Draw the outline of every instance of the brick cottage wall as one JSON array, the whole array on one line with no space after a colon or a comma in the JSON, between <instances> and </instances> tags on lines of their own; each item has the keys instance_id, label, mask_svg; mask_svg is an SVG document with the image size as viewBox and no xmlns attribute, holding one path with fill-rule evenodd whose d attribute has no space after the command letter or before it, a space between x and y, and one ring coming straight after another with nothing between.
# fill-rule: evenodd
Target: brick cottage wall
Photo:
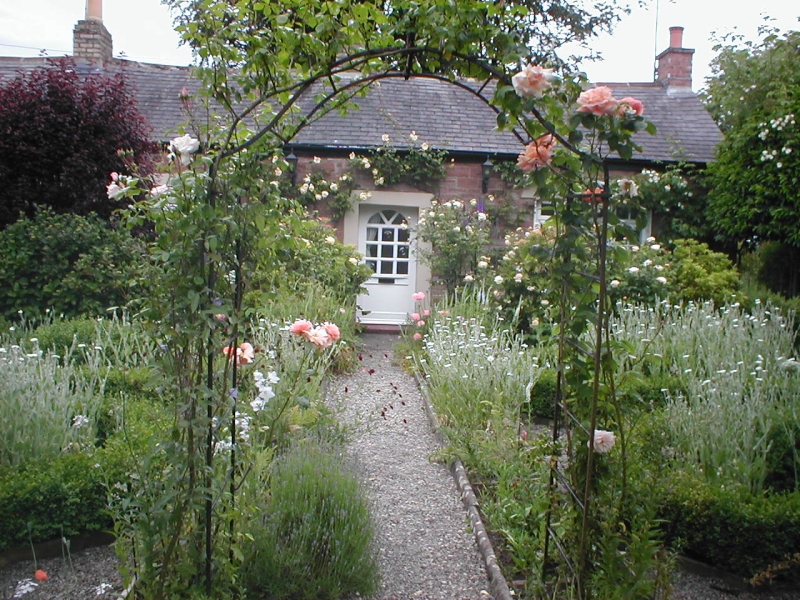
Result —
<instances>
[{"instance_id":1,"label":"brick cottage wall","mask_svg":"<svg viewBox=\"0 0 800 600\"><path fill-rule=\"evenodd\" d=\"M498 175L494 174L490 177L487 194L482 194L482 159L451 158L445 163L446 175L436 188L424 188L402 183L389 187L377 189L370 173L362 170L353 171L350 166L348 156L318 156L320 163L313 163L314 155L298 155L296 183L302 185L303 177L318 170L324 172L328 181L336 181L345 173L355 174L356 188L371 191L430 192L441 202L456 199L464 201L485 199L489 195L495 196L498 202L510 202L519 208L522 213L528 215L523 225L528 226L532 224L533 207L531 200L522 198L519 190L510 190ZM339 224L332 221L330 211L324 202L318 202L314 208L320 217L330 222L335 227ZM342 232L337 230L337 234L341 240Z\"/></svg>"}]
</instances>

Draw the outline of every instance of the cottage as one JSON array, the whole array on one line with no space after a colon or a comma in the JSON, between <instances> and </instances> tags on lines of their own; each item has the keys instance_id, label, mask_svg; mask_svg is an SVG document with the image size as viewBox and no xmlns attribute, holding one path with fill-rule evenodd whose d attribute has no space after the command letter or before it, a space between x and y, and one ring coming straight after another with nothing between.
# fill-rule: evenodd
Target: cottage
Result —
<instances>
[{"instance_id":1,"label":"cottage","mask_svg":"<svg viewBox=\"0 0 800 600\"><path fill-rule=\"evenodd\" d=\"M356 99L359 108L343 116L333 111L300 131L287 150L296 160L298 183L316 168L335 178L349 170L350 155L383 146L387 139L401 151L425 142L430 148L446 152L445 177L434 185L401 183L379 188L369 177L357 181L365 197L335 223L341 240L358 248L376 274L367 284L370 294L360 298L361 321L371 325L401 324L413 309L412 292L429 288L430 271L415 258L409 231L434 197L468 199L506 192L505 185L491 165L515 160L525 141L511 131L497 132L495 110L474 95L477 84L462 80L459 85L423 77L387 79L373 85L366 97ZM612 161L612 175L619 176L680 161L702 166L712 161L721 133L691 88L693 50L682 47L682 27L671 27L670 46L656 57L658 64L655 81L643 83L606 83L618 97L632 96L644 101L648 118L657 126L657 136L642 134L636 138L643 150L630 160ZM102 22L102 0L87 1L86 16L74 28L73 55L80 69L122 71L137 91L138 107L148 119L159 142L173 138L184 119L179 98L183 89L194 91L198 86L190 68L147 64L113 58L112 39ZM515 205L528 225L545 221L550 210L530 189L515 192ZM16 72L46 66L46 59L0 57L0 79ZM323 204L319 214L331 216ZM649 235L649 225L642 235Z\"/></svg>"}]
</instances>

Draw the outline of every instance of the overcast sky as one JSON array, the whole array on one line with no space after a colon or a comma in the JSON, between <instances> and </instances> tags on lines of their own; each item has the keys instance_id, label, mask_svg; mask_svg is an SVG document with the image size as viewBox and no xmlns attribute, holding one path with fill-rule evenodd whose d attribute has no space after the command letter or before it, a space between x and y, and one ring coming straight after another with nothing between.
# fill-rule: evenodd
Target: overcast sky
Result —
<instances>
[{"instance_id":1,"label":"overcast sky","mask_svg":"<svg viewBox=\"0 0 800 600\"><path fill-rule=\"evenodd\" d=\"M758 26L768 17L775 19L774 24L784 31L800 29L800 2L794 0L649 0L647 9L635 8L631 15L625 17L612 36L603 36L593 47L605 56L604 62L583 65L592 81L615 82L644 82L653 80L654 56L668 46L670 26L684 26L683 47L694 49L694 89L698 90L709 73L708 64L714 56L714 35L734 32L742 34L748 39L756 39ZM72 28L85 14L86 0L0 0L0 56L36 56L43 48L50 57L72 53ZM161 64L185 65L191 63L191 53L186 47L179 47L179 38L172 28L172 19L167 8L157 0L104 0L103 21L112 36L115 57L123 53L128 59Z\"/></svg>"}]
</instances>

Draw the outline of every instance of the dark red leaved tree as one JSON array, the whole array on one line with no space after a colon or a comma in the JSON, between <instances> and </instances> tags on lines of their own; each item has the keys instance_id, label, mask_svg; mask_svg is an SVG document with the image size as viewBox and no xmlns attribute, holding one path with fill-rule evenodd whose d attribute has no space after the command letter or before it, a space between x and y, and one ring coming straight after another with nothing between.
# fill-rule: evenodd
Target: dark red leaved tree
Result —
<instances>
[{"instance_id":1,"label":"dark red leaved tree","mask_svg":"<svg viewBox=\"0 0 800 600\"><path fill-rule=\"evenodd\" d=\"M21 213L31 217L37 206L50 206L57 212L96 213L107 218L120 204L107 198L106 189L110 172L125 172L125 167L118 150L130 150L134 160L145 174L151 170L156 148L151 139L149 125L137 108L133 90L127 85L123 73L94 73L81 70L72 59L53 59L46 67L22 73L11 79L0 81L0 229L15 221Z\"/></svg>"}]
</instances>

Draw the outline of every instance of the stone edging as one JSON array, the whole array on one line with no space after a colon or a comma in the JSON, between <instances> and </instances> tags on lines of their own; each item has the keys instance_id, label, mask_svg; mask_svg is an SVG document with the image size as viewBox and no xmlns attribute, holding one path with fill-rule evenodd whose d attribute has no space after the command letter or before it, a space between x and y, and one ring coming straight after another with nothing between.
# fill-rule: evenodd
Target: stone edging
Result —
<instances>
[{"instance_id":1,"label":"stone edging","mask_svg":"<svg viewBox=\"0 0 800 600\"><path fill-rule=\"evenodd\" d=\"M507 583L498 564L493 548L480 514L478 502L461 461L457 458L451 465L450 469L464 505L468 514L479 551L483 559L490 585L491 594L494 600L513 600ZM428 418L439 444L443 446L445 442L439 427L435 411L429 403L424 382L420 378L415 372L414 376L421 393Z\"/></svg>"}]
</instances>

